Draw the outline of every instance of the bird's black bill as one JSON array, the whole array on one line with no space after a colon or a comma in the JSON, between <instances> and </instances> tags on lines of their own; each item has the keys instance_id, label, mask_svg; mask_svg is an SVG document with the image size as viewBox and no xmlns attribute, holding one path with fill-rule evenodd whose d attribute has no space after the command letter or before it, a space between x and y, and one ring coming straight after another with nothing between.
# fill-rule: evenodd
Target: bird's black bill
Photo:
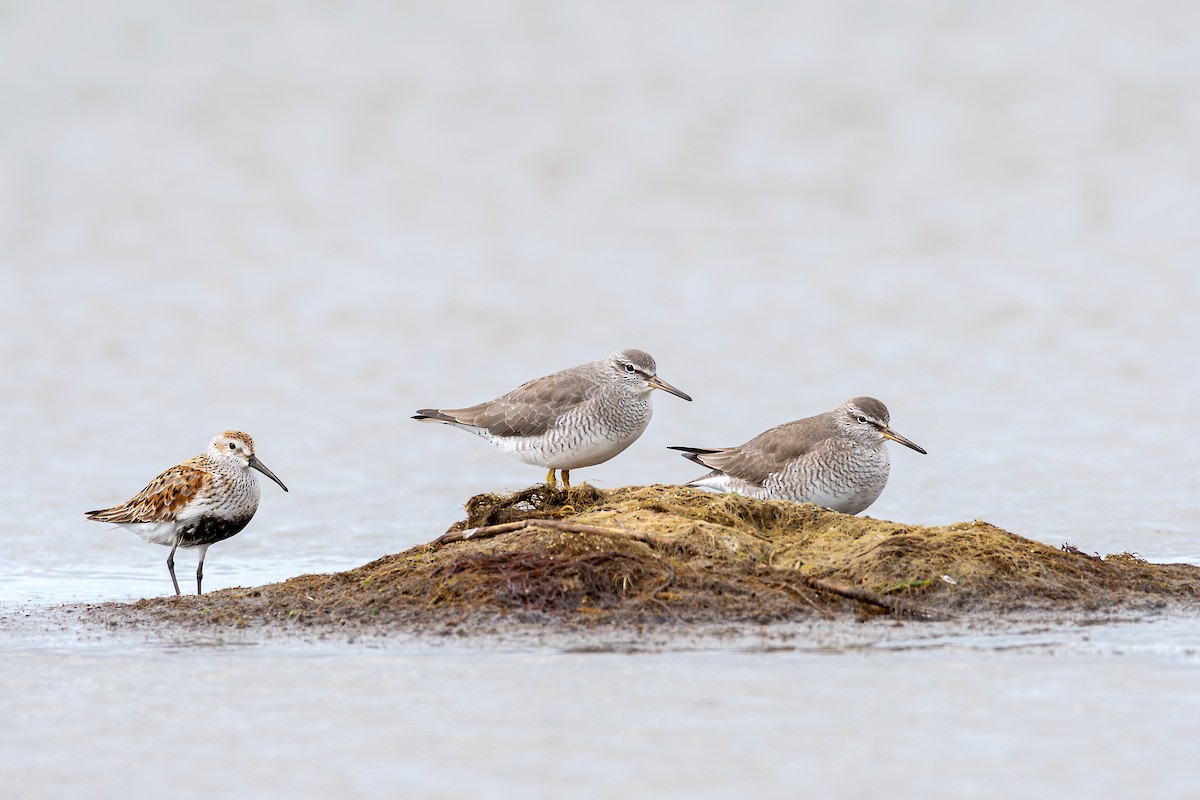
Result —
<instances>
[{"instance_id":1,"label":"bird's black bill","mask_svg":"<svg viewBox=\"0 0 1200 800\"><path fill-rule=\"evenodd\" d=\"M693 400L689 395L676 388L657 376L653 376L647 379L647 383L654 388L665 391L681 398L687 401Z\"/></svg>"},{"instance_id":2,"label":"bird's black bill","mask_svg":"<svg viewBox=\"0 0 1200 800\"><path fill-rule=\"evenodd\" d=\"M881 428L880 433L886 438L895 441L922 454L927 454L927 451L918 445L897 433L889 428Z\"/></svg>"},{"instance_id":3,"label":"bird's black bill","mask_svg":"<svg viewBox=\"0 0 1200 800\"><path fill-rule=\"evenodd\" d=\"M257 470L279 485L287 493L288 489L278 477L258 459L256 455L249 456L249 466Z\"/></svg>"}]
</instances>

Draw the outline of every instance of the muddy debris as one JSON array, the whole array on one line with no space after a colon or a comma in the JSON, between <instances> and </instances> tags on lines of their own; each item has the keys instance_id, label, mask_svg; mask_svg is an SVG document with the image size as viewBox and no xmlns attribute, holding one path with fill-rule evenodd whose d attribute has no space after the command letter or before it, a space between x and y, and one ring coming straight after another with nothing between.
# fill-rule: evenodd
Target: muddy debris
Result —
<instances>
[{"instance_id":1,"label":"muddy debris","mask_svg":"<svg viewBox=\"0 0 1200 800\"><path fill-rule=\"evenodd\" d=\"M506 625L588 626L753 625L810 620L861 620L884 614L906 620L963 619L1000 620L1009 615L1043 611L1066 615L1200 609L1200 566L1151 563L1129 552L1100 558L1066 544L1058 548L1018 536L981 521L923 527L837 513L813 505L712 494L685 487L660 485L603 490L585 485L564 490L538 485L510 495L482 494L466 503L467 516L434 541L342 573L306 575L263 587L219 590L202 596L168 597L90 607L90 613L110 625L130 623L277 628L296 626L372 632L470 632Z\"/></svg>"}]
</instances>

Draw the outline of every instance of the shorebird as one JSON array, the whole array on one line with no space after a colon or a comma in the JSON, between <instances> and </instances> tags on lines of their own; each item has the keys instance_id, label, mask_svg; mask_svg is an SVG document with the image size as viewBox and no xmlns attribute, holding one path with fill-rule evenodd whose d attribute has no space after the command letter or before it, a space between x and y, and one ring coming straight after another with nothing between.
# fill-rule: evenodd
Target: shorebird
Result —
<instances>
[{"instance_id":1,"label":"shorebird","mask_svg":"<svg viewBox=\"0 0 1200 800\"><path fill-rule=\"evenodd\" d=\"M177 595L181 595L174 568L174 555L178 547L199 549L199 561L196 573L197 594L201 594L204 561L208 546L234 536L246 527L259 506L260 488L252 469L261 472L287 492L287 487L256 457L252 438L244 432L229 430L214 437L207 451L166 470L129 501L111 508L86 512L87 519L113 523L137 533L144 541L172 547L166 563Z\"/></svg>"},{"instance_id":2,"label":"shorebird","mask_svg":"<svg viewBox=\"0 0 1200 800\"><path fill-rule=\"evenodd\" d=\"M643 351L628 348L601 359L535 379L491 401L461 409L420 409L412 419L451 425L475 434L527 464L548 468L546 483L556 487L555 470L561 470L564 487L570 487L569 470L603 463L626 449L644 432L652 416L651 391L661 389L689 401L691 397L657 376L655 359Z\"/></svg>"},{"instance_id":3,"label":"shorebird","mask_svg":"<svg viewBox=\"0 0 1200 800\"><path fill-rule=\"evenodd\" d=\"M814 503L846 514L857 514L871 505L882 493L890 472L890 458L884 443L890 439L926 455L926 450L891 429L889 411L877 398L857 397L842 404L833 411L779 425L736 447L713 449L670 447L684 452L684 457L713 471L686 484L764 499L780 499Z\"/></svg>"}]
</instances>

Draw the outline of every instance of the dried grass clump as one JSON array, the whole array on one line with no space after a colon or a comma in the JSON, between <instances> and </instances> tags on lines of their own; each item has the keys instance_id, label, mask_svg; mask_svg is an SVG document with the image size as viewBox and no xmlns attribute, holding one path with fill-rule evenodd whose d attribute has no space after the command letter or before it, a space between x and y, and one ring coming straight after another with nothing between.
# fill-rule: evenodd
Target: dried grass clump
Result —
<instances>
[{"instance_id":1,"label":"dried grass clump","mask_svg":"<svg viewBox=\"0 0 1200 800\"><path fill-rule=\"evenodd\" d=\"M883 613L927 619L966 614L993 615L1030 611L1083 612L1114 609L1149 610L1173 604L1196 608L1200 599L1200 567L1152 564L1128 553L1100 559L1067 546L1057 549L978 521L939 527L921 527L841 514L811 505L711 494L679 486L626 487L606 492L586 485L563 490L538 485L512 495L483 494L467 501L467 516L435 541L343 573L305 576L255 589L230 589L203 596L140 601L127 610L179 622L265 626L281 622L400 629L496 622L641 624L664 623L752 623Z\"/></svg>"}]
</instances>

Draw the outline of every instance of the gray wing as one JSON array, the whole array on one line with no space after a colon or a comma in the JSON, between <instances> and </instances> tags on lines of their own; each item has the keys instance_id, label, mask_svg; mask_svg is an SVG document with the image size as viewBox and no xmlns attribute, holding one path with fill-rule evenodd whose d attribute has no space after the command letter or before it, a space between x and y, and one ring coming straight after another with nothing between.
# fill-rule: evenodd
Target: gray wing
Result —
<instances>
[{"instance_id":1,"label":"gray wing","mask_svg":"<svg viewBox=\"0 0 1200 800\"><path fill-rule=\"evenodd\" d=\"M760 486L773 474L785 468L788 463L813 451L836 432L831 415L822 415L787 423L767 430L740 446L695 452L688 457L695 462L730 476Z\"/></svg>"},{"instance_id":2,"label":"gray wing","mask_svg":"<svg viewBox=\"0 0 1200 800\"><path fill-rule=\"evenodd\" d=\"M492 401L461 409L422 410L417 413L429 419L461 424L484 429L496 436L539 436L548 431L563 414L587 402L595 392L597 384L593 379L576 371L566 371L534 379Z\"/></svg>"}]
</instances>

